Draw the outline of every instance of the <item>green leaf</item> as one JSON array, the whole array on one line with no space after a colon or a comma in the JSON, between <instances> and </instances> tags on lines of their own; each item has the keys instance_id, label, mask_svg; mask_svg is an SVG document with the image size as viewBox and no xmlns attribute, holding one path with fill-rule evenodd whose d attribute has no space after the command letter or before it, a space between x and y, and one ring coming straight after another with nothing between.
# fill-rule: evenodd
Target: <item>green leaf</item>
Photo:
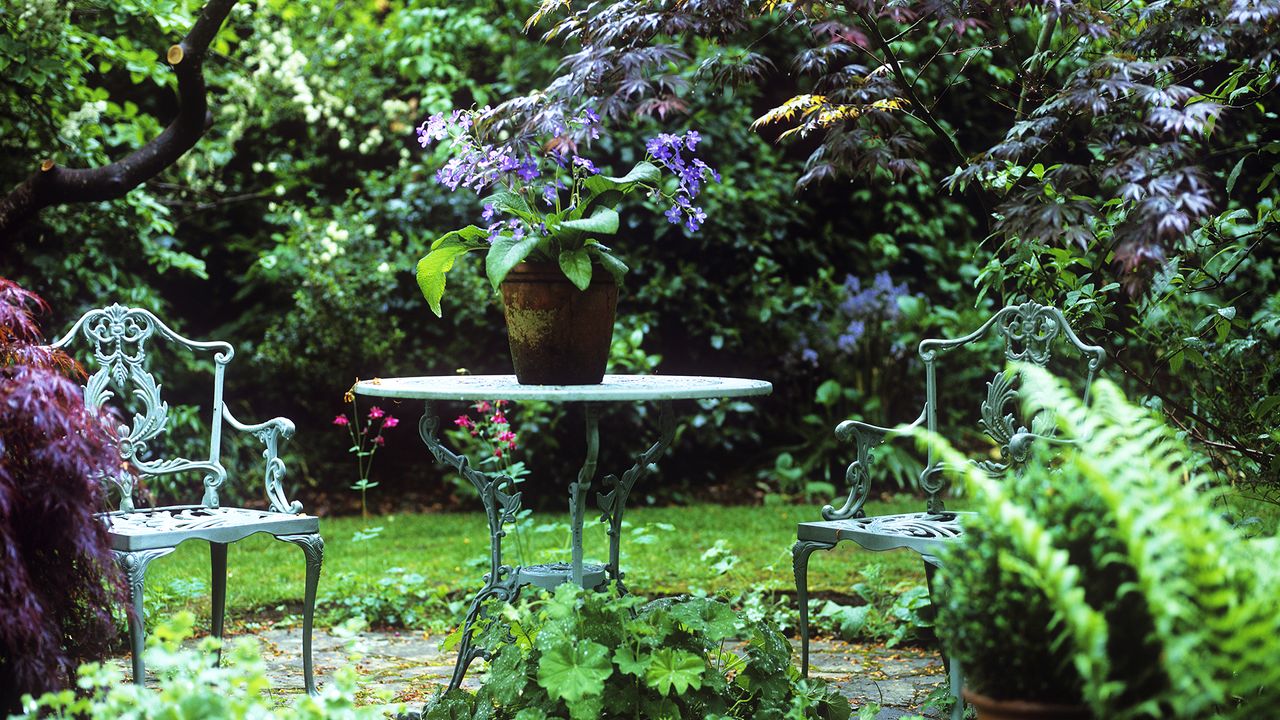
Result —
<instances>
[{"instance_id":1,"label":"green leaf","mask_svg":"<svg viewBox=\"0 0 1280 720\"><path fill-rule=\"evenodd\" d=\"M595 641L581 641L559 644L543 654L538 670L538 683L552 699L563 699L568 702L575 702L592 695L600 695L604 689L604 682L613 672L613 666L607 655L607 648Z\"/></svg>"},{"instance_id":2,"label":"green leaf","mask_svg":"<svg viewBox=\"0 0 1280 720\"><path fill-rule=\"evenodd\" d=\"M626 175L619 177L614 177L598 175L588 178L584 183L584 187L593 194L612 189L620 189L625 192L630 189L621 187L641 183L656 185L661 181L661 172L658 167L647 161L640 161Z\"/></svg>"},{"instance_id":3,"label":"green leaf","mask_svg":"<svg viewBox=\"0 0 1280 720\"><path fill-rule=\"evenodd\" d=\"M671 615L689 629L692 633L715 643L735 635L738 629L737 616L726 604L704 598L692 598L672 608Z\"/></svg>"},{"instance_id":4,"label":"green leaf","mask_svg":"<svg viewBox=\"0 0 1280 720\"><path fill-rule=\"evenodd\" d=\"M833 379L829 379L821 384L817 389L815 395L816 401L821 405L826 406L830 406L836 403L841 397L842 389L840 383Z\"/></svg>"},{"instance_id":5,"label":"green leaf","mask_svg":"<svg viewBox=\"0 0 1280 720\"><path fill-rule=\"evenodd\" d=\"M602 207L597 209L590 217L574 220L567 220L561 223L559 228L578 230L587 233L609 235L616 234L619 226L619 215L615 209Z\"/></svg>"},{"instance_id":6,"label":"green leaf","mask_svg":"<svg viewBox=\"0 0 1280 720\"><path fill-rule=\"evenodd\" d=\"M463 228L444 234L432 243L431 247L432 251L445 246L459 245L471 249L478 249L487 245L488 232L484 229L474 225L470 225Z\"/></svg>"},{"instance_id":7,"label":"green leaf","mask_svg":"<svg viewBox=\"0 0 1280 720\"><path fill-rule=\"evenodd\" d=\"M591 281L592 271L590 258L586 250L582 248L561 252L558 259L560 268L571 282L581 290L586 290Z\"/></svg>"},{"instance_id":8,"label":"green leaf","mask_svg":"<svg viewBox=\"0 0 1280 720\"><path fill-rule=\"evenodd\" d=\"M510 236L500 236L495 240L486 257L486 273L494 289L497 289L511 269L528 257L538 244L538 239L535 235L518 240Z\"/></svg>"},{"instance_id":9,"label":"green leaf","mask_svg":"<svg viewBox=\"0 0 1280 720\"><path fill-rule=\"evenodd\" d=\"M1226 191L1229 195L1233 191L1234 187L1238 180L1248 155L1246 155L1238 161L1231 171L1227 179L1226 186Z\"/></svg>"},{"instance_id":10,"label":"green leaf","mask_svg":"<svg viewBox=\"0 0 1280 720\"><path fill-rule=\"evenodd\" d=\"M438 317L442 317L441 301L445 287L445 275L453 266L457 258L472 248L457 243L436 247L418 262L416 270L416 278L421 291L431 309Z\"/></svg>"},{"instance_id":11,"label":"green leaf","mask_svg":"<svg viewBox=\"0 0 1280 720\"><path fill-rule=\"evenodd\" d=\"M501 188L482 200L483 203L492 204L496 211L517 216L528 221L534 213L523 196L505 188Z\"/></svg>"},{"instance_id":12,"label":"green leaf","mask_svg":"<svg viewBox=\"0 0 1280 720\"><path fill-rule=\"evenodd\" d=\"M652 654L645 682L665 696L674 688L677 694L683 694L689 687L702 688L702 676L706 668L705 662L701 657L687 651L671 648L661 648Z\"/></svg>"},{"instance_id":13,"label":"green leaf","mask_svg":"<svg viewBox=\"0 0 1280 720\"><path fill-rule=\"evenodd\" d=\"M594 257L601 267L611 274L616 282L621 284L623 277L629 270L628 266L603 245L589 241L585 246L586 250Z\"/></svg>"},{"instance_id":14,"label":"green leaf","mask_svg":"<svg viewBox=\"0 0 1280 720\"><path fill-rule=\"evenodd\" d=\"M613 659L622 673L641 677L645 675L650 664L650 657L646 655L637 656L633 648L624 645L615 651Z\"/></svg>"}]
</instances>

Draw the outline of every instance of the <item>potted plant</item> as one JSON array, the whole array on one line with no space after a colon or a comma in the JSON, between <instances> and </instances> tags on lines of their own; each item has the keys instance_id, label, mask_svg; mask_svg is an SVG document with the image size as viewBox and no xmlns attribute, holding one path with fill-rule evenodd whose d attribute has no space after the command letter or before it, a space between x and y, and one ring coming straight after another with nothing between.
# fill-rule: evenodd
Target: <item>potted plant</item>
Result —
<instances>
[{"instance_id":1,"label":"potted plant","mask_svg":"<svg viewBox=\"0 0 1280 720\"><path fill-rule=\"evenodd\" d=\"M836 689L817 679L804 680L791 661L791 647L774 626L765 621L747 621L723 602L696 596L655 600L591 591L566 583L541 598L494 612L483 636L492 655L488 677L478 692L440 691L426 704L421 720L564 718L571 720L631 720L635 718L793 718L797 720L848 720L850 704ZM731 638L743 641L737 650L725 646Z\"/></svg>"},{"instance_id":2,"label":"potted plant","mask_svg":"<svg viewBox=\"0 0 1280 720\"><path fill-rule=\"evenodd\" d=\"M994 479L936 436L927 437L946 464L960 469L979 517L966 523L966 536L942 557L936 627L948 654L965 672L966 694L982 718L1080 717L1111 718L1261 717L1273 713L1280 685L1280 617L1274 609L1275 572L1265 554L1219 516L1193 453L1169 427L1147 410L1131 405L1115 385L1103 380L1094 385L1094 402L1088 408L1063 384L1038 367L1021 367L1026 418L1048 412L1056 424L1057 436L1033 443L1033 459L1021 472Z\"/></svg>"},{"instance_id":3,"label":"potted plant","mask_svg":"<svg viewBox=\"0 0 1280 720\"><path fill-rule=\"evenodd\" d=\"M693 203L707 180L719 180L719 174L694 154L701 137L694 130L683 135L661 134L646 142L646 156L620 177L603 175L591 160L579 154L577 138L588 140L599 136L600 118L590 108L563 121L552 138L523 137L494 140L500 133L491 126L491 111L487 108L433 115L418 128L420 145L447 144L451 158L436 174L436 181L452 190L462 187L482 195L482 225L471 225L440 235L417 265L417 281L432 311L440 315L447 274L459 257L469 252L484 252L486 274L494 289L502 292L515 373L522 384L593 384L602 381L612 333L618 283L629 268L604 240L619 232L618 206L626 196L639 191L670 204L666 219L696 232L707 215ZM664 169L676 178L672 190L662 183Z\"/></svg>"}]
</instances>

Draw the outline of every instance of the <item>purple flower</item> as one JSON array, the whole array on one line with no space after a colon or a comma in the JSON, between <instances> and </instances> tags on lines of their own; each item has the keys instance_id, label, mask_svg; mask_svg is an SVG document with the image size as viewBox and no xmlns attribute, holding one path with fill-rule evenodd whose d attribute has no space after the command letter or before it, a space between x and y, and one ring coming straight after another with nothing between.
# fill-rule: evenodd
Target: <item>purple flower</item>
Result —
<instances>
[{"instance_id":1,"label":"purple flower","mask_svg":"<svg viewBox=\"0 0 1280 720\"><path fill-rule=\"evenodd\" d=\"M702 223L707 217L706 213L699 207L691 207L689 210L689 215L686 222L686 226L690 232L695 232L700 228Z\"/></svg>"},{"instance_id":2,"label":"purple flower","mask_svg":"<svg viewBox=\"0 0 1280 720\"><path fill-rule=\"evenodd\" d=\"M555 185L547 185L542 192L542 198L549 206L554 206L557 199L557 189Z\"/></svg>"},{"instance_id":3,"label":"purple flower","mask_svg":"<svg viewBox=\"0 0 1280 720\"><path fill-rule=\"evenodd\" d=\"M599 173L599 171L591 160L575 155L573 158L573 165L576 167L582 167L590 174L594 175Z\"/></svg>"},{"instance_id":4,"label":"purple flower","mask_svg":"<svg viewBox=\"0 0 1280 720\"><path fill-rule=\"evenodd\" d=\"M700 159L695 158L693 161L693 166L697 168L702 172L699 174L708 173L713 177L716 182L720 182L721 178L720 174L706 163Z\"/></svg>"},{"instance_id":5,"label":"purple flower","mask_svg":"<svg viewBox=\"0 0 1280 720\"><path fill-rule=\"evenodd\" d=\"M496 222L491 224L486 228L488 232L487 242L491 244L495 242L501 234L504 224L501 222Z\"/></svg>"},{"instance_id":6,"label":"purple flower","mask_svg":"<svg viewBox=\"0 0 1280 720\"><path fill-rule=\"evenodd\" d=\"M483 206L483 210L481 216L484 221L488 222L493 219L495 211L493 204L487 203Z\"/></svg>"},{"instance_id":7,"label":"purple flower","mask_svg":"<svg viewBox=\"0 0 1280 720\"><path fill-rule=\"evenodd\" d=\"M809 348L805 348L802 350L801 357L802 361L816 367L818 364L819 356L815 349Z\"/></svg>"},{"instance_id":8,"label":"purple flower","mask_svg":"<svg viewBox=\"0 0 1280 720\"><path fill-rule=\"evenodd\" d=\"M691 130L686 133L684 140L686 146L690 152L693 152L701 138L699 132Z\"/></svg>"},{"instance_id":9,"label":"purple flower","mask_svg":"<svg viewBox=\"0 0 1280 720\"><path fill-rule=\"evenodd\" d=\"M599 130L602 124L602 120L599 114L592 108L588 107L583 110L581 120L584 128L593 140L599 138Z\"/></svg>"},{"instance_id":10,"label":"purple flower","mask_svg":"<svg viewBox=\"0 0 1280 720\"><path fill-rule=\"evenodd\" d=\"M449 123L444 119L443 114L437 113L429 117L418 129L419 142L424 149L431 143L445 139L448 135L448 131Z\"/></svg>"},{"instance_id":11,"label":"purple flower","mask_svg":"<svg viewBox=\"0 0 1280 720\"><path fill-rule=\"evenodd\" d=\"M524 181L531 181L539 176L539 171L536 162L531 158L525 158L519 165L516 171L517 175Z\"/></svg>"},{"instance_id":12,"label":"purple flower","mask_svg":"<svg viewBox=\"0 0 1280 720\"><path fill-rule=\"evenodd\" d=\"M866 324L861 320L854 320L849 323L844 333L837 338L837 347L844 352L849 352L855 349L860 339L865 335L866 329Z\"/></svg>"},{"instance_id":13,"label":"purple flower","mask_svg":"<svg viewBox=\"0 0 1280 720\"><path fill-rule=\"evenodd\" d=\"M680 205L672 205L672 207L664 213L665 216L671 224L680 224L683 217L683 211Z\"/></svg>"},{"instance_id":14,"label":"purple flower","mask_svg":"<svg viewBox=\"0 0 1280 720\"><path fill-rule=\"evenodd\" d=\"M525 230L523 226L517 225L512 230L512 238L517 241L522 240L525 234Z\"/></svg>"}]
</instances>

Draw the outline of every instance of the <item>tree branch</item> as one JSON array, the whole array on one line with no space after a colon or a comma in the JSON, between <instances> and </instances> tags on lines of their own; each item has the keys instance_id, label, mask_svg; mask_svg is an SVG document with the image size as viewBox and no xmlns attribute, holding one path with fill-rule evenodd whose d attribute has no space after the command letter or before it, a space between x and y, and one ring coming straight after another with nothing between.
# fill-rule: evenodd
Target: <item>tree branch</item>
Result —
<instances>
[{"instance_id":1,"label":"tree branch","mask_svg":"<svg viewBox=\"0 0 1280 720\"><path fill-rule=\"evenodd\" d=\"M1221 426L1207 419L1171 397L1118 356L1107 358L1117 365L1121 370L1163 401L1164 406L1176 412L1165 412L1171 417L1178 413L1191 420L1197 421L1224 440L1217 445L1259 462L1264 462L1271 457L1268 453L1246 445L1235 438Z\"/></svg>"},{"instance_id":2,"label":"tree branch","mask_svg":"<svg viewBox=\"0 0 1280 720\"><path fill-rule=\"evenodd\" d=\"M203 65L207 50L237 0L209 0L183 41L167 49L166 60L173 68L177 78L178 114L162 133L128 155L103 167L78 169L60 167L52 160L45 160L34 173L0 200L0 237L7 236L32 219L44 208L65 203L103 201L119 198L173 164L201 138L212 121L208 110Z\"/></svg>"},{"instance_id":3,"label":"tree branch","mask_svg":"<svg viewBox=\"0 0 1280 720\"><path fill-rule=\"evenodd\" d=\"M1044 65L1044 60L1048 55L1052 38L1058 19L1058 15L1054 13L1049 13L1043 22L1033 54L1029 61L1029 66L1023 78L1018 99L1015 120L1022 120L1025 116L1026 103L1032 90L1033 84L1037 83L1045 76Z\"/></svg>"},{"instance_id":4,"label":"tree branch","mask_svg":"<svg viewBox=\"0 0 1280 720\"><path fill-rule=\"evenodd\" d=\"M905 95L918 114L911 113L916 117L940 138L946 141L958 164L963 165L967 163L967 159L956 138L942 127L927 106L921 102L914 90L914 84L908 81L897 57L889 43L880 31L875 19L869 13L846 4L847 9L861 19L880 48L886 64L901 86Z\"/></svg>"}]
</instances>

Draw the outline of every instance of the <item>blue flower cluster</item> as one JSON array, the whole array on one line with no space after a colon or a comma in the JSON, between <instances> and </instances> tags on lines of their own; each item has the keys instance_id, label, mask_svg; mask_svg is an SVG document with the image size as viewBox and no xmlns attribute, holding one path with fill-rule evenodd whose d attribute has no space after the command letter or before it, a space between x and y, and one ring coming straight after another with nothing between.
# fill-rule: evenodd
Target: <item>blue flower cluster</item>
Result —
<instances>
[{"instance_id":1,"label":"blue flower cluster","mask_svg":"<svg viewBox=\"0 0 1280 720\"><path fill-rule=\"evenodd\" d=\"M696 158L693 154L701 138L699 132L691 130L682 135L662 133L647 141L646 150L653 160L670 171L677 177L679 186L672 206L663 214L673 224L684 223L690 231L697 231L707 216L703 209L691 203L702 190L702 185L709 176L717 182L721 180L721 175L701 159Z\"/></svg>"},{"instance_id":2,"label":"blue flower cluster","mask_svg":"<svg viewBox=\"0 0 1280 720\"><path fill-rule=\"evenodd\" d=\"M417 128L418 141L424 149L438 143L449 145L453 154L435 174L436 181L454 192L460 187L479 193L492 186L500 184L525 196L532 203L535 198L558 213L563 191L570 188L562 176L571 175L572 201L577 201L582 179L601 172L590 159L578 155L575 140L600 138L601 118L595 110L587 108L552 124L553 140L545 145L529 142L520 145L483 143L477 127L493 112L489 107L477 111L460 110L432 115ZM673 195L654 187L655 194L673 203L664 214L671 224L684 224L689 231L698 231L708 215L694 202L708 180L721 181L721 175L694 154L702 136L694 130L681 135L662 133L646 142L647 156L657 165L671 172L679 184ZM519 238L526 230L515 231L520 222L502 219L497 208L487 204L481 214L491 241L508 232ZM530 226L529 231L545 233L545 226L541 229Z\"/></svg>"},{"instance_id":3,"label":"blue flower cluster","mask_svg":"<svg viewBox=\"0 0 1280 720\"><path fill-rule=\"evenodd\" d=\"M441 113L434 114L417 128L418 141L424 149L434 143L450 140L458 152L437 171L435 178L438 183L454 191L463 186L478 193L502 180L517 180L527 183L537 179L541 174L537 161L530 154L517 152L511 145L478 144L468 131L473 127L472 112L455 109L448 117ZM475 113L481 119L492 111L487 107Z\"/></svg>"},{"instance_id":4,"label":"blue flower cluster","mask_svg":"<svg viewBox=\"0 0 1280 720\"><path fill-rule=\"evenodd\" d=\"M901 315L897 300L909 293L905 283L895 285L887 270L876 275L870 287L863 288L861 280L851 275L846 276L844 283L846 295L839 308L848 321L844 332L837 337L837 348L844 353L852 352L866 333L868 323L896 320Z\"/></svg>"}]
</instances>

